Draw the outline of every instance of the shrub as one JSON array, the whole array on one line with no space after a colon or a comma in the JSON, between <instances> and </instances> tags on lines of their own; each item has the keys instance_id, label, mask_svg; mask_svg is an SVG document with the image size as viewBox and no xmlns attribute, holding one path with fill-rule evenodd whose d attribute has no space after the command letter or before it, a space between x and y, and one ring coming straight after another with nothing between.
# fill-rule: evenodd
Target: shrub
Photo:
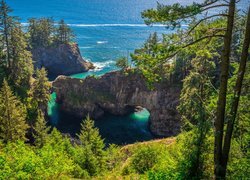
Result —
<instances>
[{"instance_id":1,"label":"shrub","mask_svg":"<svg viewBox=\"0 0 250 180\"><path fill-rule=\"evenodd\" d=\"M151 169L158 163L159 159L159 154L157 149L153 147L147 146L146 146L138 149L132 157L131 161L131 165L134 170L138 173L142 174L150 170Z\"/></svg>"}]
</instances>

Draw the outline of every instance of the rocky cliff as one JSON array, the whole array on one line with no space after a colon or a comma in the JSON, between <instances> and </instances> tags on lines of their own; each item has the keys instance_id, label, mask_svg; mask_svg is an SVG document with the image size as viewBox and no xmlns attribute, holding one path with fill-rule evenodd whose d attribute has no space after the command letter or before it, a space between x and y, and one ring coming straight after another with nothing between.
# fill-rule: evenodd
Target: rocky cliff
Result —
<instances>
[{"instance_id":1,"label":"rocky cliff","mask_svg":"<svg viewBox=\"0 0 250 180\"><path fill-rule=\"evenodd\" d=\"M35 67L38 68L45 67L47 70L50 76L67 75L69 75L88 71L88 70L93 68L93 64L84 60L81 55L77 44L62 44L56 47L41 48L37 48L32 50L33 59Z\"/></svg>"},{"instance_id":2,"label":"rocky cliff","mask_svg":"<svg viewBox=\"0 0 250 180\"><path fill-rule=\"evenodd\" d=\"M101 77L89 77L83 80L70 78L71 77L59 76L53 83L53 87L57 95L57 100L61 105L61 109L66 112L76 116L83 117L89 114L92 118L96 119L103 115L105 111L117 115L123 115L135 110L138 106L145 107L150 113L150 129L153 134L160 136L170 136L175 135L179 132L180 128L179 116L176 109L180 93L180 87L173 85L157 85L157 89L153 90L148 89L144 79L141 75L135 73L127 75L118 71L116 72L111 72L106 74Z\"/></svg>"}]
</instances>

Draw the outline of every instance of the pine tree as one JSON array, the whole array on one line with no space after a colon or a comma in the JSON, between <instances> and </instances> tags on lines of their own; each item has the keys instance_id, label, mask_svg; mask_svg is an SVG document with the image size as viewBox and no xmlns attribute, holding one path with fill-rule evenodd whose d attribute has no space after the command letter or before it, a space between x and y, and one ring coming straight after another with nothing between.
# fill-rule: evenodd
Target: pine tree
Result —
<instances>
[{"instance_id":1,"label":"pine tree","mask_svg":"<svg viewBox=\"0 0 250 180\"><path fill-rule=\"evenodd\" d=\"M225 120L226 114L227 94L227 90L229 74L230 60L232 49L232 43L233 31L235 27L234 23L236 11L236 4L238 1L234 0L226 1L222 2L217 0L204 0L204 3L194 3L190 5L186 6L182 6L178 3L171 5L163 5L158 3L157 9L150 9L143 12L142 15L144 17L147 24L157 23L161 23L165 24L169 27L181 27L182 22L186 22L197 15L207 12L208 10L220 7L228 7L227 11L220 13L216 13L212 15L207 15L202 18L189 29L185 34L179 41L180 46L173 49L169 48L173 50L167 59L171 58L178 54L179 51L206 39L209 39L217 37L222 37L224 41L223 45L223 49L221 53L220 72L219 91L215 122L214 123L214 135L215 139L214 146L214 171L215 179L225 179L226 173L226 167L224 164L225 159L223 151L223 143ZM201 38L189 40L190 34L194 33L197 27L199 27L201 23L207 20L215 18L216 17L226 18L227 24L222 29L210 28L210 31L205 32ZM183 42L187 41L187 43Z\"/></svg>"},{"instance_id":2,"label":"pine tree","mask_svg":"<svg viewBox=\"0 0 250 180\"><path fill-rule=\"evenodd\" d=\"M15 28L15 17L9 15L12 11L8 5L6 4L5 0L1 0L0 5L0 34L1 36L3 49L6 50L5 61L7 62L5 62L8 68L9 66L9 69L11 65L10 48L10 42L11 30L14 26Z\"/></svg>"},{"instance_id":3,"label":"pine tree","mask_svg":"<svg viewBox=\"0 0 250 180\"><path fill-rule=\"evenodd\" d=\"M14 28L11 30L10 49L10 56L12 60L11 62L10 77L11 82L14 86L15 89L18 93L21 98L23 98L27 97L27 92L29 88L30 90L31 79L33 74L33 70L32 57L31 52L27 50L27 42L26 42L24 33L22 32L21 25L18 25L20 26Z\"/></svg>"},{"instance_id":4,"label":"pine tree","mask_svg":"<svg viewBox=\"0 0 250 180\"><path fill-rule=\"evenodd\" d=\"M128 59L125 57L121 57L116 60L116 65L117 67L122 69L123 70L124 70L129 67Z\"/></svg>"},{"instance_id":5,"label":"pine tree","mask_svg":"<svg viewBox=\"0 0 250 180\"><path fill-rule=\"evenodd\" d=\"M0 136L4 141L5 142L12 141L21 140L25 141L27 139L25 137L28 126L26 123L26 109L24 105L14 96L6 80L4 80L3 85L1 89L0 96Z\"/></svg>"},{"instance_id":6,"label":"pine tree","mask_svg":"<svg viewBox=\"0 0 250 180\"><path fill-rule=\"evenodd\" d=\"M242 51L238 73L237 79L235 84L233 101L232 102L230 114L228 118L227 128L225 137L224 138L222 165L223 176L225 176L226 172L226 168L228 163L231 144L233 132L235 128L235 124L236 118L238 112L240 100L243 84L244 76L246 73L247 59L249 59L250 36L250 6L249 6L247 19L245 32L245 36Z\"/></svg>"},{"instance_id":7,"label":"pine tree","mask_svg":"<svg viewBox=\"0 0 250 180\"><path fill-rule=\"evenodd\" d=\"M31 101L32 107L36 109L38 108L39 109L45 114L47 113L47 105L50 99L50 91L51 85L47 77L47 73L45 69L43 68L39 70L36 70L36 77L34 83L32 84L31 93L30 91Z\"/></svg>"},{"instance_id":8,"label":"pine tree","mask_svg":"<svg viewBox=\"0 0 250 180\"><path fill-rule=\"evenodd\" d=\"M47 47L51 45L53 40L52 36L53 36L55 30L54 25L54 20L51 18L43 18L39 19L31 18L33 19L29 19L29 23L28 32L30 36L30 46L31 44L32 48Z\"/></svg>"},{"instance_id":9,"label":"pine tree","mask_svg":"<svg viewBox=\"0 0 250 180\"><path fill-rule=\"evenodd\" d=\"M44 115L41 110L38 110L37 114L38 114L37 118L35 123L33 137L34 135L35 141L36 146L41 147L45 144L48 137L48 132L49 134L50 127L47 127L46 122L44 118Z\"/></svg>"},{"instance_id":10,"label":"pine tree","mask_svg":"<svg viewBox=\"0 0 250 180\"><path fill-rule=\"evenodd\" d=\"M84 164L83 162L85 169L86 167L90 167L92 168L88 171L92 174L94 174L105 169L105 153L104 148L105 146L104 141L101 137L98 129L94 127L94 121L91 120L89 116L87 116L86 121L85 119L81 125L81 130L79 135L78 136L80 140L81 144L81 145L84 149L84 153L88 156L92 156L86 158ZM92 163L96 164L94 167ZM96 163L93 162L98 162Z\"/></svg>"},{"instance_id":11,"label":"pine tree","mask_svg":"<svg viewBox=\"0 0 250 180\"><path fill-rule=\"evenodd\" d=\"M59 23L59 27L56 30L56 39L57 43L62 44L66 44L70 42L74 37L74 35L72 31L68 25L63 21L65 20L61 20Z\"/></svg>"}]
</instances>

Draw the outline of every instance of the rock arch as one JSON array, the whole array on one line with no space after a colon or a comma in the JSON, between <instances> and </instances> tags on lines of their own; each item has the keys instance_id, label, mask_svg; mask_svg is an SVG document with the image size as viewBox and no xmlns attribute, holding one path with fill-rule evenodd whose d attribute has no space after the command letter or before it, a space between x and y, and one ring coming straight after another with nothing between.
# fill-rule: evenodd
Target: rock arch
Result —
<instances>
[{"instance_id":1,"label":"rock arch","mask_svg":"<svg viewBox=\"0 0 250 180\"><path fill-rule=\"evenodd\" d=\"M148 88L144 79L141 75L135 73L131 73L127 75L119 71L108 73L100 77L88 77L85 79L75 79L63 76L59 76L52 84L54 90L57 94L57 100L61 105L61 110L79 117L83 117L88 114L95 119L100 117L106 112L116 115L123 115L128 113L138 106L146 108L150 113L150 129L153 134L160 136L171 136L179 133L180 127L179 116L176 109L178 103L180 92L180 88L176 85L158 85L153 91Z\"/></svg>"}]
</instances>

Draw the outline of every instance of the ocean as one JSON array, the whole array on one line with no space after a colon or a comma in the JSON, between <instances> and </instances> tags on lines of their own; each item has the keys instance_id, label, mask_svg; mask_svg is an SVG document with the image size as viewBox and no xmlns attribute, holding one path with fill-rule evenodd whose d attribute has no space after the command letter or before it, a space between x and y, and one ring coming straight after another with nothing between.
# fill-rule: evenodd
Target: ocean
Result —
<instances>
[{"instance_id":1,"label":"ocean","mask_svg":"<svg viewBox=\"0 0 250 180\"><path fill-rule=\"evenodd\" d=\"M141 12L147 9L156 7L157 1L155 0L7 0L7 2L14 11L13 14L20 17L22 23L27 23L28 19L34 17L53 17L56 22L62 19L71 26L76 36L75 40L78 44L83 57L88 60L93 62L97 68L94 72L89 72L92 74L101 74L116 69L115 64L116 59L122 56L127 56L134 51L134 49L141 47L150 34L157 31L160 36L163 33L170 33L171 31L160 25L151 27L145 25L141 16ZM169 4L179 2L184 5L193 2L189 0L157 0L161 3L167 3ZM250 4L248 0L241 0L239 6L246 8L246 4ZM87 74L81 74L74 77L82 77ZM204 0L196 0L196 2L201 2Z\"/></svg>"},{"instance_id":2,"label":"ocean","mask_svg":"<svg viewBox=\"0 0 250 180\"><path fill-rule=\"evenodd\" d=\"M160 35L162 34L171 33L171 31L160 25L151 27L145 25L141 16L141 12L147 9L156 7L157 1L155 0L7 0L7 2L14 11L12 15L19 16L22 23L26 24L29 18L49 17L53 17L56 22L63 18L72 29L76 36L75 40L78 44L82 55L86 60L93 62L97 68L89 72L72 75L72 77L79 78L83 78L90 74L100 75L110 71L116 70L115 62L117 58L124 56L128 57L136 48L140 48L151 33L156 32ZM107 143L124 144L140 141L148 140L153 138L148 128L148 121L150 114L145 110L139 113L134 113L124 117L114 116L108 114L101 119L96 121L96 126L100 129L100 133ZM52 94L49 106L49 113L52 125L56 126L60 131L74 135L79 132L81 120L65 114L59 111L59 105L55 103L56 94ZM179 2L184 5L190 3L190 0L157 0L162 3L170 3ZM250 0L241 0L239 6L245 8L250 4ZM202 0L198 0L195 2L202 2ZM215 11L209 13L217 13Z\"/></svg>"}]
</instances>

